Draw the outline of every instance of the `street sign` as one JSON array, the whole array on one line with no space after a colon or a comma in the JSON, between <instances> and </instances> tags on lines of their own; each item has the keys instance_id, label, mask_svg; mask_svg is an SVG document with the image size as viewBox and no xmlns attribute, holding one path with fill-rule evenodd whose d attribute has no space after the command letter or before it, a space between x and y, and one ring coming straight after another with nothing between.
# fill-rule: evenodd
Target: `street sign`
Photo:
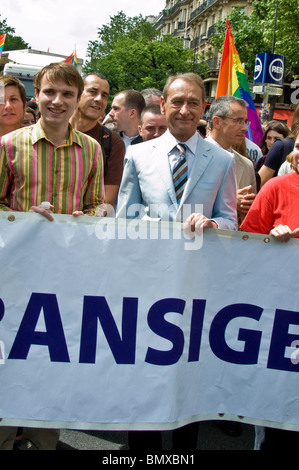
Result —
<instances>
[{"instance_id":1,"label":"street sign","mask_svg":"<svg viewBox=\"0 0 299 470\"><path fill-rule=\"evenodd\" d=\"M263 94L267 93L268 95L277 96L282 96L283 92L283 88L273 86L265 85L255 85L257 86L253 86L253 93L258 94Z\"/></svg>"},{"instance_id":2,"label":"street sign","mask_svg":"<svg viewBox=\"0 0 299 470\"><path fill-rule=\"evenodd\" d=\"M268 53L261 53L256 55L256 60L254 74L254 83L265 84L269 84L279 86L283 86L285 75L285 64L286 58L280 55Z\"/></svg>"}]
</instances>

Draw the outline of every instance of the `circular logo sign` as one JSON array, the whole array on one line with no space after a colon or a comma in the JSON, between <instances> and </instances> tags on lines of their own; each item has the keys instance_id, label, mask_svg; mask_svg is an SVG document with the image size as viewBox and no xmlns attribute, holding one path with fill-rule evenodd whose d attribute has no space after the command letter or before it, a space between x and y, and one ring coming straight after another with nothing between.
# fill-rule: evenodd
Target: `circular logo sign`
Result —
<instances>
[{"instance_id":1,"label":"circular logo sign","mask_svg":"<svg viewBox=\"0 0 299 470\"><path fill-rule=\"evenodd\" d=\"M256 60L254 74L254 80L257 81L260 76L261 76L263 68L263 65L261 59L258 57L256 57Z\"/></svg>"},{"instance_id":2,"label":"circular logo sign","mask_svg":"<svg viewBox=\"0 0 299 470\"><path fill-rule=\"evenodd\" d=\"M278 58L276 58L270 63L269 68L269 73L272 79L277 82L282 82L284 77L284 63L282 59Z\"/></svg>"}]
</instances>

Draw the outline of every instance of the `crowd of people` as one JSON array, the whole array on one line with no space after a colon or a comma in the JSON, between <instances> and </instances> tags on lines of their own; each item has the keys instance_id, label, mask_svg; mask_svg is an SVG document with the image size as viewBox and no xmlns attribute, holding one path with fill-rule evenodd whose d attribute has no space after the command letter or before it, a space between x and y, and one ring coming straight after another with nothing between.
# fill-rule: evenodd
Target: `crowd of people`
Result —
<instances>
[{"instance_id":1,"label":"crowd of people","mask_svg":"<svg viewBox=\"0 0 299 470\"><path fill-rule=\"evenodd\" d=\"M246 138L248 126L246 101L232 96L221 96L211 104L207 120L202 120L206 109L206 94L203 80L195 73L179 74L169 77L163 90L147 89L142 91L124 90L114 96L110 112L106 114L110 88L107 78L97 73L91 73L82 78L73 65L62 62L49 65L40 70L34 78L35 101L27 102L25 88L16 78L9 76L0 77L0 85L4 90L4 98L0 105L0 211L33 211L53 222L56 213L69 214L78 217L85 215L131 218L140 217L182 222L186 232L193 236L209 228L272 234L278 241L285 242L299 235L299 215L297 201L299 186L299 106L295 111L291 129L284 123L274 120L267 123L264 138L259 147ZM59 436L58 430L23 429L21 435L40 449L55 449ZM197 424L193 423L173 432L173 447L178 450L193 450L197 440ZM130 449L145 447L151 443L159 448L161 441L160 433L138 433L129 433ZM0 431L0 449L13 449L17 428L1 426ZM51 203L51 213L42 206L43 200ZM130 207L140 207L140 213L130 211ZM196 211L198 204L202 205L202 214ZM183 211L188 204L189 212Z\"/></svg>"}]
</instances>

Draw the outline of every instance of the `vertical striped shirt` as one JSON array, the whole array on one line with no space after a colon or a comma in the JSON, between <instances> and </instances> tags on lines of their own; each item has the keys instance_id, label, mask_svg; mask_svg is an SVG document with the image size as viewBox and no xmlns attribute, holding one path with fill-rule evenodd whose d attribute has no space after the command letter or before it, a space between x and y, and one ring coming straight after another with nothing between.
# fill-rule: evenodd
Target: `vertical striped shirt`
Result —
<instances>
[{"instance_id":1,"label":"vertical striped shirt","mask_svg":"<svg viewBox=\"0 0 299 470\"><path fill-rule=\"evenodd\" d=\"M33 206L39 205L43 201L49 201L54 207L53 212L61 214L71 214L75 211L82 211L87 215L103 215L104 209L104 191L102 157L101 146L93 139L80 132L70 128L69 137L64 143L56 147L48 140L41 125L41 120L35 126L22 128L3 136L1 141L0 168L0 210L9 210L27 212Z\"/></svg>"}]
</instances>

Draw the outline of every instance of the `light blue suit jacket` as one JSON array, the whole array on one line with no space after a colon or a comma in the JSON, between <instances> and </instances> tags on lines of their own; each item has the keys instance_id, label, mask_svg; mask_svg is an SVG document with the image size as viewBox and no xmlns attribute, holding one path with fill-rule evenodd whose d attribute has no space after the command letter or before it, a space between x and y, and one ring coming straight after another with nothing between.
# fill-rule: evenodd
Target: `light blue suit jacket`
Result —
<instances>
[{"instance_id":1,"label":"light blue suit jacket","mask_svg":"<svg viewBox=\"0 0 299 470\"><path fill-rule=\"evenodd\" d=\"M184 221L190 213L200 212L208 218L214 220L220 229L234 230L238 229L236 206L237 208L236 194L237 194L234 158L225 151L199 137L196 153L194 160L180 205L177 204L168 155L166 133L161 137L129 147L126 155L124 171L118 197L117 217L126 218L151 218L168 221Z\"/></svg>"}]
</instances>

